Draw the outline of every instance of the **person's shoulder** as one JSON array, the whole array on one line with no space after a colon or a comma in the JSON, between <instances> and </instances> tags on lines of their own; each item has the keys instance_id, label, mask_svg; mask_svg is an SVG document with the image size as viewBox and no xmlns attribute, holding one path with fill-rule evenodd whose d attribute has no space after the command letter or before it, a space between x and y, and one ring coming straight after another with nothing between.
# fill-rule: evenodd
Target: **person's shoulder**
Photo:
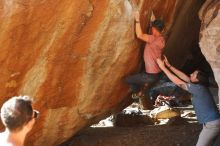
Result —
<instances>
[{"instance_id":1,"label":"person's shoulder","mask_svg":"<svg viewBox=\"0 0 220 146\"><path fill-rule=\"evenodd\" d=\"M185 84L179 84L178 86L183 89L186 90L188 90L188 83L183 83Z\"/></svg>"},{"instance_id":2,"label":"person's shoulder","mask_svg":"<svg viewBox=\"0 0 220 146\"><path fill-rule=\"evenodd\" d=\"M1 138L0 144L3 138L4 140L4 132L1 132L0 135L0 140Z\"/></svg>"},{"instance_id":3,"label":"person's shoulder","mask_svg":"<svg viewBox=\"0 0 220 146\"><path fill-rule=\"evenodd\" d=\"M205 86L200 84L196 84L191 82L187 84L187 87L190 89L196 90L200 90L209 89Z\"/></svg>"},{"instance_id":4,"label":"person's shoulder","mask_svg":"<svg viewBox=\"0 0 220 146\"><path fill-rule=\"evenodd\" d=\"M158 39L165 40L165 39L164 35L157 35L159 36L151 35Z\"/></svg>"},{"instance_id":5,"label":"person's shoulder","mask_svg":"<svg viewBox=\"0 0 220 146\"><path fill-rule=\"evenodd\" d=\"M155 38L159 44L160 44L164 46L165 44L165 38L162 36L159 36L155 37Z\"/></svg>"},{"instance_id":6,"label":"person's shoulder","mask_svg":"<svg viewBox=\"0 0 220 146\"><path fill-rule=\"evenodd\" d=\"M0 146L13 146L13 144L12 143L8 143L5 136L4 132L3 132L1 133L0 134Z\"/></svg>"},{"instance_id":7,"label":"person's shoulder","mask_svg":"<svg viewBox=\"0 0 220 146\"><path fill-rule=\"evenodd\" d=\"M162 34L159 38L164 44L165 42L165 38Z\"/></svg>"},{"instance_id":8,"label":"person's shoulder","mask_svg":"<svg viewBox=\"0 0 220 146\"><path fill-rule=\"evenodd\" d=\"M196 84L194 84L190 82L186 82L185 84L180 85L180 87L186 90L189 90L196 87Z\"/></svg>"},{"instance_id":9,"label":"person's shoulder","mask_svg":"<svg viewBox=\"0 0 220 146\"><path fill-rule=\"evenodd\" d=\"M189 83L186 83L186 86L190 88L191 87L196 87L198 85L191 82L187 82Z\"/></svg>"},{"instance_id":10,"label":"person's shoulder","mask_svg":"<svg viewBox=\"0 0 220 146\"><path fill-rule=\"evenodd\" d=\"M4 140L1 139L0 144L0 146L15 146L13 144L9 143Z\"/></svg>"}]
</instances>

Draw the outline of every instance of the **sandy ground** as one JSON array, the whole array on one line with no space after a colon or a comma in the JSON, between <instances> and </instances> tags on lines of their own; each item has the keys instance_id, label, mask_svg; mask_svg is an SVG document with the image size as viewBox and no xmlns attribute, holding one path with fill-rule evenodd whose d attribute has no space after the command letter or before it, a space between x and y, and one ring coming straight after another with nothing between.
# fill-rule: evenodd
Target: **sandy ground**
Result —
<instances>
[{"instance_id":1,"label":"sandy ground","mask_svg":"<svg viewBox=\"0 0 220 146\"><path fill-rule=\"evenodd\" d=\"M96 128L90 128L82 132L75 136L69 141L61 146L195 146L197 139L198 136L201 129L201 126L197 124L188 124L190 125L166 126L152 126L130 127L124 127Z\"/></svg>"}]
</instances>

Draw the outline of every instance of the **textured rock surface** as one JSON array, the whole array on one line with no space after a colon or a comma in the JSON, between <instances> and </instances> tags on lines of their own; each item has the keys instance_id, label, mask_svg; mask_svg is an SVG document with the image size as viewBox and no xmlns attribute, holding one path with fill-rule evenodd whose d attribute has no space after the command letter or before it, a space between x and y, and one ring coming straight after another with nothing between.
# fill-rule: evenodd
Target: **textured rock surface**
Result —
<instances>
[{"instance_id":1,"label":"textured rock surface","mask_svg":"<svg viewBox=\"0 0 220 146\"><path fill-rule=\"evenodd\" d=\"M201 30L200 35L200 44L199 42L202 51L207 60L210 64L213 70L216 82L218 83L218 86L220 86L220 41L220 0L207 0L200 11L200 15L202 22Z\"/></svg>"},{"instance_id":2,"label":"textured rock surface","mask_svg":"<svg viewBox=\"0 0 220 146\"><path fill-rule=\"evenodd\" d=\"M134 32L134 23L132 12L134 10L128 0L53 0L0 0L0 42L1 46L0 61L1 68L0 77L0 103L2 103L11 96L24 94L34 97L35 102L34 106L41 111L41 116L33 130L28 138L27 145L36 146L42 146L47 145L52 146L62 142L83 128L91 124L117 110L123 107L124 100L127 95L128 88L123 82L124 76L138 70L140 59L140 52L139 48L140 44L135 37ZM150 10L153 9L157 17L163 18L166 22L166 29L169 30L175 25L174 20L182 12L187 13L182 5L186 2L184 6L191 6L189 9L202 3L196 0L179 1L171 0L161 0L157 1L147 0L137 0L138 6L142 11L142 15L143 29L149 22ZM179 46L184 46L187 40L180 42ZM173 31L169 31L168 36L172 36ZM196 36L193 32L188 35ZM190 10L189 15L195 12ZM175 37L171 40L175 41Z\"/></svg>"},{"instance_id":3,"label":"textured rock surface","mask_svg":"<svg viewBox=\"0 0 220 146\"><path fill-rule=\"evenodd\" d=\"M176 5L176 12L173 19L174 19L174 23L172 28L168 32L168 36L167 45L165 51L165 53L169 59L171 63L175 65L176 67L180 69L186 61L191 60L192 58L193 51L192 50L196 48L199 40L200 22L197 11L198 12L205 0L199 0L201 1L194 0L190 0L192 1L186 0L188 1L179 1Z\"/></svg>"}]
</instances>

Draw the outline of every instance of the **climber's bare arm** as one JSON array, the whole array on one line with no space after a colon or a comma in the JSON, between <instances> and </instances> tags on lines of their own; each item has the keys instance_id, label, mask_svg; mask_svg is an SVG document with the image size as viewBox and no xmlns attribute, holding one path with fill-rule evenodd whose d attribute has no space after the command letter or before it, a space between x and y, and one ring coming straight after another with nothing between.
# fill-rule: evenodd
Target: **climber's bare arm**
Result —
<instances>
[{"instance_id":1,"label":"climber's bare arm","mask_svg":"<svg viewBox=\"0 0 220 146\"><path fill-rule=\"evenodd\" d=\"M138 11L136 12L135 13L136 26L135 29L137 37L138 38L146 42L149 42L150 37L149 39L150 35L143 33L140 23L140 15Z\"/></svg>"}]
</instances>

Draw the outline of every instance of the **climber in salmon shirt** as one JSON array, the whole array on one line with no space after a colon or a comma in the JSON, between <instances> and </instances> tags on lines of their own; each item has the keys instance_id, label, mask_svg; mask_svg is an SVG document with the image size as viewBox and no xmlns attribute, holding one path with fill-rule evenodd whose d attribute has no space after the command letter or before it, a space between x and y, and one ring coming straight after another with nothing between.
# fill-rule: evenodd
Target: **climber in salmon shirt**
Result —
<instances>
[{"instance_id":1,"label":"climber in salmon shirt","mask_svg":"<svg viewBox=\"0 0 220 146\"><path fill-rule=\"evenodd\" d=\"M195 71L189 76L177 69L169 63L166 57L165 57L164 61L159 58L158 57L157 62L160 67L170 80L175 84L185 90L186 90L192 94L192 103L199 123L203 124L203 128L201 132L200 133L198 141L196 145L197 146L212 146L213 143L215 139L220 133L220 114L216 105L214 101L214 99L211 93L208 88L209 82L208 78L206 74L198 70Z\"/></svg>"},{"instance_id":2,"label":"climber in salmon shirt","mask_svg":"<svg viewBox=\"0 0 220 146\"><path fill-rule=\"evenodd\" d=\"M143 107L143 109L152 109L153 107L153 102L150 100L149 95L149 89L161 78L162 74L162 72L158 65L156 61L157 58L161 57L162 52L165 46L165 40L162 34L164 27L165 26L163 21L159 19L155 19L153 12L152 13L150 27L152 34L148 33L148 34L143 32L141 28L140 21L140 15L138 11L136 13L135 11L136 32L137 38L145 42L147 42L146 43L143 56L145 65L145 70L144 72L128 76L125 80L127 84L131 87L132 91L132 97L134 98L139 97Z\"/></svg>"},{"instance_id":3,"label":"climber in salmon shirt","mask_svg":"<svg viewBox=\"0 0 220 146\"><path fill-rule=\"evenodd\" d=\"M35 122L35 121L39 114L39 112L35 110L33 110L32 106L32 102L28 96L19 96L17 97L13 97L4 103L1 109L1 118L2 122L5 127L5 131L1 133L0 134L0 146L23 146L27 134L32 128Z\"/></svg>"}]
</instances>

